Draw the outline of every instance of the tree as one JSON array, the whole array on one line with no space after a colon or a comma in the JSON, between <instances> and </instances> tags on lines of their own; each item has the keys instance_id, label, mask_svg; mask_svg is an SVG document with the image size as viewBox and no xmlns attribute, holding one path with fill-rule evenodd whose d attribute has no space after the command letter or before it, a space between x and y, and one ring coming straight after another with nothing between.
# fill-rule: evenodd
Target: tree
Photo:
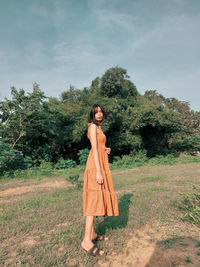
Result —
<instances>
[{"instance_id":1,"label":"tree","mask_svg":"<svg viewBox=\"0 0 200 267\"><path fill-rule=\"evenodd\" d=\"M2 140L11 144L12 145L12 149L16 148L18 150L22 151L24 155L31 155L33 159L38 160L43 159L48 157L47 155L52 154L52 150L49 144L48 140L49 134L51 134L52 129L51 124L51 120L49 120L49 115L48 106L46 103L46 98L43 92L39 88L38 84L34 83L32 92L25 94L25 90L21 89L18 90L14 87L11 88L12 101L5 98L5 101L2 101L0 107L1 114L0 116L1 124Z\"/></svg>"},{"instance_id":2,"label":"tree","mask_svg":"<svg viewBox=\"0 0 200 267\"><path fill-rule=\"evenodd\" d=\"M43 102L45 98L44 94L39 88L38 84L34 83L33 86L33 92L26 95L24 89L17 90L14 86L11 89L12 100L6 99L0 103L0 109L1 113L0 118L2 126L2 132L3 132L2 136L4 140L12 144L13 149L23 136L25 136L30 129L30 128L39 123L38 119L43 108Z\"/></svg>"},{"instance_id":3,"label":"tree","mask_svg":"<svg viewBox=\"0 0 200 267\"><path fill-rule=\"evenodd\" d=\"M161 105L164 110L168 110L166 114L170 112L171 114L168 120L170 124L172 124L173 128L167 126L167 130L171 129L170 136L168 133L167 144L168 148L167 152L174 151L178 152L179 151L195 151L199 150L200 130L200 117L199 112L196 112L190 109L188 101L180 101L175 98L165 98L163 95L159 94L154 90L150 90L145 92L144 97L149 101L156 107L158 104ZM156 132L161 139L164 140L162 133ZM175 117L179 118L176 122L176 118L173 125L172 123ZM156 113L154 110L153 114L158 117L159 114L156 115ZM147 140L146 141L148 143L154 143ZM152 132L149 129L148 132ZM152 135L155 136L157 135Z\"/></svg>"},{"instance_id":4,"label":"tree","mask_svg":"<svg viewBox=\"0 0 200 267\"><path fill-rule=\"evenodd\" d=\"M125 98L129 96L137 96L138 94L136 86L129 80L128 79L129 77L126 70L120 67L115 67L107 70L101 79L101 91L102 95L109 97L113 97L117 96L123 98Z\"/></svg>"},{"instance_id":5,"label":"tree","mask_svg":"<svg viewBox=\"0 0 200 267\"><path fill-rule=\"evenodd\" d=\"M90 87L86 87L81 90L71 86L68 91L64 91L59 98L47 98L40 89L38 84L34 83L32 92L26 94L22 88L18 90L14 87L11 88L12 100L6 99L0 103L0 128L3 144L7 143L11 145L13 151L17 150L24 156L30 155L36 164L40 163L43 159L56 163L60 158L78 160L78 155L79 151L86 148L90 148L90 143L87 137L87 117L89 109L94 103L98 103L102 104L106 112L107 118L102 126L107 138L106 145L113 147L109 158L112 160L113 156L128 154L133 151L146 150L149 157L159 154L165 154L173 152L186 150L191 151L199 150L200 130L200 112L195 112L191 110L188 103L174 98L166 98L155 90L147 90L143 96L139 94L133 82L129 80L126 70L118 67L108 69L102 77L96 77L92 82Z\"/></svg>"}]
</instances>

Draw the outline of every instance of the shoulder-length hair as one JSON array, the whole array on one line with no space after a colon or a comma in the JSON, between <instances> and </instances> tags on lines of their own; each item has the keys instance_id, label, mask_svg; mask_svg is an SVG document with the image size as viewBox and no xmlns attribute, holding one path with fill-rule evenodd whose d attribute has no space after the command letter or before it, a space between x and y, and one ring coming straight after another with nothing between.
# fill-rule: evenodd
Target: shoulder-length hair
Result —
<instances>
[{"instance_id":1,"label":"shoulder-length hair","mask_svg":"<svg viewBox=\"0 0 200 267\"><path fill-rule=\"evenodd\" d=\"M97 125L101 125L105 119L105 112L102 106L101 105L96 103L97 104L92 105L89 111L88 116L88 123L93 123ZM95 115L97 113L98 107L100 108L103 114L103 117L100 123L97 120L96 122Z\"/></svg>"}]
</instances>

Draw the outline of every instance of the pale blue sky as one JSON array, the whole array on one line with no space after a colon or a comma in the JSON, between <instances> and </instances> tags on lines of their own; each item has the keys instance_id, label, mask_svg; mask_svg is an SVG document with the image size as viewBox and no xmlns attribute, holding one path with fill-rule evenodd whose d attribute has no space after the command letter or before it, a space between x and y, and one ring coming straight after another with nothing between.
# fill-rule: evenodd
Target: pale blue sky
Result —
<instances>
[{"instance_id":1,"label":"pale blue sky","mask_svg":"<svg viewBox=\"0 0 200 267\"><path fill-rule=\"evenodd\" d=\"M0 98L10 97L10 87L23 88L30 92L33 82L37 82L46 95L59 97L62 92L68 89L70 84L80 89L87 87L96 76L101 76L109 67L119 66L125 68L141 94L150 89L155 90L167 97L174 97L183 101L189 101L192 109L200 111L200 0L194 0L56 0L0 0Z\"/></svg>"}]
</instances>

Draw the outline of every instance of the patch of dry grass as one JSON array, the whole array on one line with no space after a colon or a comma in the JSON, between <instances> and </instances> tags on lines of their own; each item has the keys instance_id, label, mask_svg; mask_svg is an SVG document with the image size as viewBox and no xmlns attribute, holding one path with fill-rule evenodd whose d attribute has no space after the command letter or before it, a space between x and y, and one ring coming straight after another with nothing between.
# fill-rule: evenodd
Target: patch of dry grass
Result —
<instances>
[{"instance_id":1,"label":"patch of dry grass","mask_svg":"<svg viewBox=\"0 0 200 267\"><path fill-rule=\"evenodd\" d=\"M2 196L2 198L9 198L9 202L1 202L0 207L0 239L1 243L0 254L0 266L94 266L98 259L87 256L80 248L80 244L84 231L84 218L82 215L82 190L75 187L65 188L52 188L36 190L22 195L20 199L10 196ZM188 192L193 189L190 185L199 183L200 167L200 163L191 163L189 164L179 164L171 166L147 166L126 170L118 170L112 171L112 174L119 202L120 214L119 218L97 218L95 225L99 233L105 233L109 238L109 242L103 242L96 245L104 248L111 253L120 253L126 245L131 233L147 224L151 224L155 221L165 225L177 224L181 223L181 214L177 207L177 202L181 197L179 192ZM14 181L6 181L1 183L3 190L20 186ZM34 185L44 182L42 181L34 181ZM52 177L48 180L46 177L46 181L52 181ZM31 180L28 185L31 186Z\"/></svg>"}]
</instances>

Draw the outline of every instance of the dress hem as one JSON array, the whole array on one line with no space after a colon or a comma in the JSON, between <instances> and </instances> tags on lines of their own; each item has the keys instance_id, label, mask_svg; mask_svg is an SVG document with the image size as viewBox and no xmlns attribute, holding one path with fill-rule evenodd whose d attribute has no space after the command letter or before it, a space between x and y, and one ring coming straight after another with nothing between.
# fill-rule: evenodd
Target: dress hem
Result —
<instances>
[{"instance_id":1,"label":"dress hem","mask_svg":"<svg viewBox=\"0 0 200 267\"><path fill-rule=\"evenodd\" d=\"M115 217L119 216L119 214L115 215L110 215L103 213L105 214L84 214L85 218L87 216L102 216Z\"/></svg>"}]
</instances>

